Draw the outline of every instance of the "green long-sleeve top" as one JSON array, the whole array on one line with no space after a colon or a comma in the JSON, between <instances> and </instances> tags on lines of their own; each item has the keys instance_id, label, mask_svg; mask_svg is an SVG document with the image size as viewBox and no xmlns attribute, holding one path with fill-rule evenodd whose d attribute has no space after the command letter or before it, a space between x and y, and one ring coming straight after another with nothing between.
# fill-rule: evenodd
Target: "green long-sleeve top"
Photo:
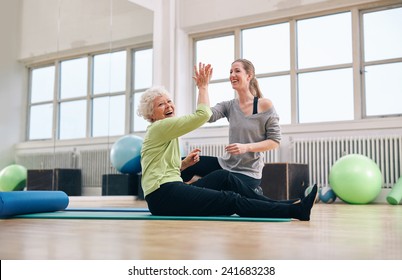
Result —
<instances>
[{"instance_id":1,"label":"green long-sleeve top","mask_svg":"<svg viewBox=\"0 0 402 280\"><path fill-rule=\"evenodd\" d=\"M164 183L179 181L183 181L180 175L181 159L179 143L178 137L190 132L201 126L208 121L212 113L209 107L204 104L199 104L195 112L191 114L180 117L176 117L166 118L152 123L148 126L142 147L141 154L142 178L141 184L144 192L144 196L146 196L159 188Z\"/></svg>"}]
</instances>

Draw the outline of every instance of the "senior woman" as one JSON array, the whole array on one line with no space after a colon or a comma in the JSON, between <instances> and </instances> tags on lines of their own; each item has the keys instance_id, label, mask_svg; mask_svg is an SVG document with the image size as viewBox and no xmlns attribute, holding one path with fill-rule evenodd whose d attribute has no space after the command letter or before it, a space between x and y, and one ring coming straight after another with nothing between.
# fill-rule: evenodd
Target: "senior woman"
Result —
<instances>
[{"instance_id":1,"label":"senior woman","mask_svg":"<svg viewBox=\"0 0 402 280\"><path fill-rule=\"evenodd\" d=\"M198 88L198 95L197 108L194 113L179 117L175 115L175 106L167 91L162 87L152 87L143 93L138 108L138 115L149 121L141 152L142 178L142 183L145 199L152 214L157 215L199 216L230 215L236 214L245 217L290 218L306 221L310 220L310 215L317 193L317 186L304 198L298 204L291 204L268 201L264 196L259 196L252 191L230 172L226 170L217 170L203 177L203 187L184 183L181 177L181 169L190 166L196 162L198 157L194 156L194 161L185 160L182 165L178 137L197 129L207 122L211 116L209 101L208 85L213 71L211 65L199 64L198 68L194 67L195 73L193 77Z\"/></svg>"}]
</instances>

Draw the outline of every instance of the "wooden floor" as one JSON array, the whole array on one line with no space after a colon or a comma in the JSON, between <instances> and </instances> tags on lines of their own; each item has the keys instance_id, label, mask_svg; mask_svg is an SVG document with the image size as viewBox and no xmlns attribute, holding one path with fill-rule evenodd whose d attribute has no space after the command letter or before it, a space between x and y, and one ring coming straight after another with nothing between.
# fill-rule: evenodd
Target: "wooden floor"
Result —
<instances>
[{"instance_id":1,"label":"wooden floor","mask_svg":"<svg viewBox=\"0 0 402 280\"><path fill-rule=\"evenodd\" d=\"M317 203L313 209L311 221L307 222L296 221L275 223L230 222L210 221L164 221L142 220L83 220L7 219L0 220L0 259L5 260L113 260L151 260L160 259L183 260L240 260L268 259L277 260L342 260L347 259L370 260L402 260L402 207L385 204L355 205L340 203L329 204ZM146 207L145 201L136 201L133 197L71 197L69 207Z\"/></svg>"}]
</instances>

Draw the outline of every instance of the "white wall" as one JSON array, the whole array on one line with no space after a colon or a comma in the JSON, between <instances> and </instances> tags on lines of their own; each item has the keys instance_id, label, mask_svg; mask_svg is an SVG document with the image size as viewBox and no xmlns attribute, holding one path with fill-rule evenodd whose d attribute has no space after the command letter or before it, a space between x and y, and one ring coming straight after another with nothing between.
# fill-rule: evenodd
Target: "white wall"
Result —
<instances>
[{"instance_id":1,"label":"white wall","mask_svg":"<svg viewBox=\"0 0 402 280\"><path fill-rule=\"evenodd\" d=\"M86 49L104 45L114 47L121 41L138 43L152 40L153 26L153 12L132 3L127 0L69 0L65 1L45 0L22 0L21 41L20 59L27 60L54 54L60 52L70 52L73 50L81 51Z\"/></svg>"},{"instance_id":2,"label":"white wall","mask_svg":"<svg viewBox=\"0 0 402 280\"><path fill-rule=\"evenodd\" d=\"M14 145L22 140L22 129L25 116L25 105L23 102L23 97L25 94L25 89L24 66L17 61L20 43L21 0L7 0L0 2L0 34L1 38L0 51L0 144L0 169L10 164L14 163Z\"/></svg>"},{"instance_id":3,"label":"white wall","mask_svg":"<svg viewBox=\"0 0 402 280\"><path fill-rule=\"evenodd\" d=\"M327 9L341 8L341 7L364 3L379 2L378 0L269 0L251 0L247 1L241 0L180 0L180 17L181 27L189 32L196 31L198 32L203 29L208 28L215 27L219 28L235 26L264 21L301 14L310 13Z\"/></svg>"}]
</instances>

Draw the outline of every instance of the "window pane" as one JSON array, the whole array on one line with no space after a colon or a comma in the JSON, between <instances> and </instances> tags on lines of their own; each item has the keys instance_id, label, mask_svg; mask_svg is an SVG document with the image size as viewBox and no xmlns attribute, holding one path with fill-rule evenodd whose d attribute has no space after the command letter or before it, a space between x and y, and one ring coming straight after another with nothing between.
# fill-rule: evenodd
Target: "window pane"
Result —
<instances>
[{"instance_id":1,"label":"window pane","mask_svg":"<svg viewBox=\"0 0 402 280\"><path fill-rule=\"evenodd\" d=\"M45 104L43 105L32 106L30 112L29 136L29 140L48 139L52 139L53 111L53 104Z\"/></svg>"},{"instance_id":2,"label":"window pane","mask_svg":"<svg viewBox=\"0 0 402 280\"><path fill-rule=\"evenodd\" d=\"M84 138L86 135L86 100L79 100L81 101L65 102L60 104L60 130L59 135L60 133L60 139L65 139Z\"/></svg>"},{"instance_id":3,"label":"window pane","mask_svg":"<svg viewBox=\"0 0 402 280\"><path fill-rule=\"evenodd\" d=\"M365 79L366 101L366 116L384 115L402 114L402 83L401 79L402 75L402 63L393 63L391 64L379 65L367 67L365 69Z\"/></svg>"},{"instance_id":4,"label":"window pane","mask_svg":"<svg viewBox=\"0 0 402 280\"><path fill-rule=\"evenodd\" d=\"M133 131L145 131L147 127L150 123L144 119L144 118L137 115L137 109L139 102L140 104L140 99L143 93L143 92L139 93L134 94L133 115Z\"/></svg>"},{"instance_id":5,"label":"window pane","mask_svg":"<svg viewBox=\"0 0 402 280\"><path fill-rule=\"evenodd\" d=\"M53 100L54 94L54 89L55 67L50 65L49 67L39 68L32 70L31 85L31 103L33 103Z\"/></svg>"},{"instance_id":6,"label":"window pane","mask_svg":"<svg viewBox=\"0 0 402 280\"><path fill-rule=\"evenodd\" d=\"M402 57L402 8L388 10L363 14L364 30L364 47L365 61L369 61L387 59L398 57Z\"/></svg>"},{"instance_id":7,"label":"window pane","mask_svg":"<svg viewBox=\"0 0 402 280\"><path fill-rule=\"evenodd\" d=\"M93 93L96 94L103 93L120 92L125 91L126 85L126 51L118 51L120 52L108 53L94 56L94 74Z\"/></svg>"},{"instance_id":8,"label":"window pane","mask_svg":"<svg viewBox=\"0 0 402 280\"><path fill-rule=\"evenodd\" d=\"M354 116L353 81L352 69L346 69L315 72L303 74L299 74L299 122L302 123L349 120L353 120Z\"/></svg>"},{"instance_id":9,"label":"window pane","mask_svg":"<svg viewBox=\"0 0 402 280\"><path fill-rule=\"evenodd\" d=\"M125 120L125 98L124 94L119 96L96 98L93 101L93 119L92 136L96 137L103 136L111 136L122 135L124 134Z\"/></svg>"},{"instance_id":10,"label":"window pane","mask_svg":"<svg viewBox=\"0 0 402 280\"><path fill-rule=\"evenodd\" d=\"M230 83L224 82L226 83L214 83L209 85L209 91L210 103L211 107L215 106L218 103L223 101L227 101L232 99L235 97L234 92L234 91L231 87ZM206 123L205 126L217 126L228 125L228 122L226 118L223 118L213 123Z\"/></svg>"},{"instance_id":11,"label":"window pane","mask_svg":"<svg viewBox=\"0 0 402 280\"><path fill-rule=\"evenodd\" d=\"M248 29L242 31L242 49L243 53L242 57L251 61L255 65L256 74L283 71L288 71L290 68L290 46L289 23L283 23L274 25L256 28Z\"/></svg>"},{"instance_id":12,"label":"window pane","mask_svg":"<svg viewBox=\"0 0 402 280\"><path fill-rule=\"evenodd\" d=\"M352 45L351 22L351 13L344 13L326 16L297 21L297 37L298 59L298 65L299 69L312 67L316 67L348 63L352 63Z\"/></svg>"},{"instance_id":13,"label":"window pane","mask_svg":"<svg viewBox=\"0 0 402 280\"><path fill-rule=\"evenodd\" d=\"M146 50L136 51L134 55L134 89L144 89L148 88L152 86L153 74L153 49L148 49Z\"/></svg>"},{"instance_id":14,"label":"window pane","mask_svg":"<svg viewBox=\"0 0 402 280\"><path fill-rule=\"evenodd\" d=\"M280 124L291 124L291 109L290 78L289 74L284 76L281 76L258 79L259 84L262 92L264 96L272 101L277 112L280 118Z\"/></svg>"},{"instance_id":15,"label":"window pane","mask_svg":"<svg viewBox=\"0 0 402 280\"><path fill-rule=\"evenodd\" d=\"M85 96L87 92L87 76L88 68L87 57L82 58L65 61L61 62L61 73L60 84L61 82L60 91L60 97L63 99L76 97Z\"/></svg>"},{"instance_id":16,"label":"window pane","mask_svg":"<svg viewBox=\"0 0 402 280\"><path fill-rule=\"evenodd\" d=\"M230 74L230 70L231 64L234 60L234 35L229 35L231 36L227 36L209 39L197 41L196 44L196 65L200 62L212 65L213 69L213 74L212 79L228 79Z\"/></svg>"}]
</instances>

